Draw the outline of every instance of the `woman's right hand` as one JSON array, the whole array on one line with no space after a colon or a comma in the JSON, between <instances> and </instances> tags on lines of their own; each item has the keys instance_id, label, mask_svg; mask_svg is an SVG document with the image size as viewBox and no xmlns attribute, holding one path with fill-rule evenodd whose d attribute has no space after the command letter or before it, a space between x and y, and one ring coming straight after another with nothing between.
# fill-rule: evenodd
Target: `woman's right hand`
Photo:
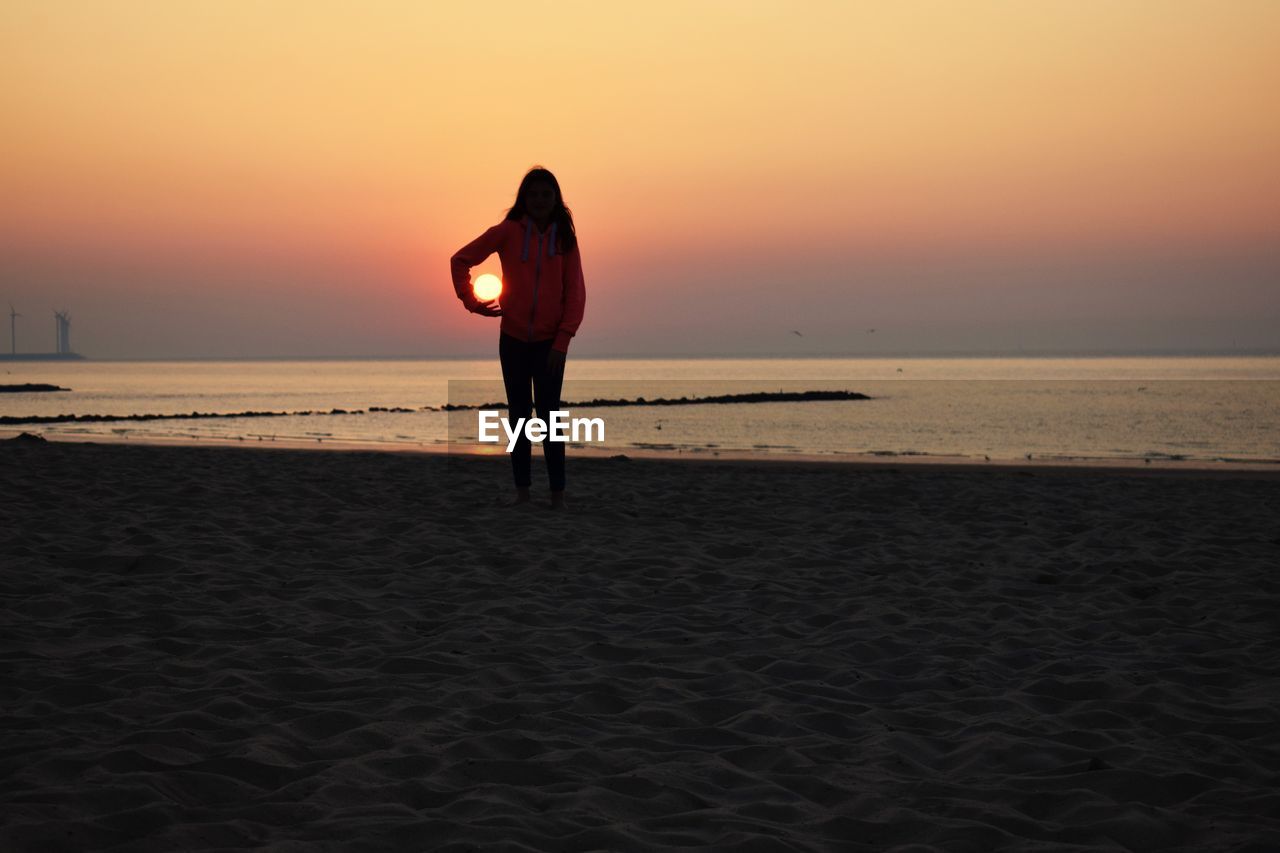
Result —
<instances>
[{"instance_id":1,"label":"woman's right hand","mask_svg":"<svg viewBox=\"0 0 1280 853\"><path fill-rule=\"evenodd\" d=\"M501 316L502 312L496 299L483 302L473 297L466 302L466 306L469 312L481 314L485 316Z\"/></svg>"}]
</instances>

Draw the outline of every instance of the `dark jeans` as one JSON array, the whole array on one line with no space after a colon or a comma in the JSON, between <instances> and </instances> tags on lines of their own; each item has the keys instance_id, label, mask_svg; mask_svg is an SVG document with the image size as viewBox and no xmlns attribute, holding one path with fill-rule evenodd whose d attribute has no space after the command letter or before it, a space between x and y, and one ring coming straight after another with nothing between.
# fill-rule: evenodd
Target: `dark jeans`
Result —
<instances>
[{"instance_id":1,"label":"dark jeans","mask_svg":"<svg viewBox=\"0 0 1280 853\"><path fill-rule=\"evenodd\" d=\"M546 368L547 359L553 340L527 343L504 333L500 335L499 353L508 403L508 417L513 428L519 418L530 418L536 401L537 416L550 426L550 411L559 409L563 375L549 373ZM542 444L552 491L562 491L565 487L565 443L542 440ZM531 444L522 429L511 454L512 468L516 487L529 487L531 483Z\"/></svg>"}]
</instances>

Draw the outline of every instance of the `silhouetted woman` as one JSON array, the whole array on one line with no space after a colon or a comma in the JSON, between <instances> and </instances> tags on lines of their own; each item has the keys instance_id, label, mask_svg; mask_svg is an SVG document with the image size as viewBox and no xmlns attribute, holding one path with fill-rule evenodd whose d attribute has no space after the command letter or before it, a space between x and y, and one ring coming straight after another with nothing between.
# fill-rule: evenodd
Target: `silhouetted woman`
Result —
<instances>
[{"instance_id":1,"label":"silhouetted woman","mask_svg":"<svg viewBox=\"0 0 1280 853\"><path fill-rule=\"evenodd\" d=\"M503 220L457 252L450 261L454 289L470 313L501 317L499 352L512 427L519 418L530 418L535 404L539 418L549 423L551 410L558 409L568 346L584 315L585 285L572 215L563 200L558 182L550 171L536 166L523 177L514 203ZM497 301L482 301L474 295L469 271L496 251L500 256L503 286ZM565 443L542 441L550 482L552 508L563 506L565 483ZM522 430L511 455L518 504L529 501L531 481L531 445Z\"/></svg>"}]
</instances>

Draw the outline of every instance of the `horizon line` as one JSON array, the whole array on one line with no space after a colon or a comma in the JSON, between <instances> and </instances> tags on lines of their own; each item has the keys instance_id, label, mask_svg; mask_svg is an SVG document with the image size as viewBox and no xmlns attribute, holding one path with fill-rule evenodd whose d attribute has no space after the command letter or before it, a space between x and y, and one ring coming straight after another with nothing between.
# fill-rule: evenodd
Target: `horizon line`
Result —
<instances>
[{"instance_id":1,"label":"horizon line","mask_svg":"<svg viewBox=\"0 0 1280 853\"><path fill-rule=\"evenodd\" d=\"M597 354L575 354L575 359L592 360L690 359L712 360L792 360L976 358L1066 358L1146 357L1153 358L1184 357L1280 357L1280 347L1219 348L1200 349L1153 348L1128 350L1113 349L973 350L893 351L878 353L729 353L723 352L701 353L673 352ZM118 356L104 357L83 356L78 362L266 361L466 361L492 359L488 351L474 354L326 355L307 354L273 355ZM7 357L9 353L0 353L0 361L24 361ZM65 361L69 359L56 358L50 360Z\"/></svg>"}]
</instances>

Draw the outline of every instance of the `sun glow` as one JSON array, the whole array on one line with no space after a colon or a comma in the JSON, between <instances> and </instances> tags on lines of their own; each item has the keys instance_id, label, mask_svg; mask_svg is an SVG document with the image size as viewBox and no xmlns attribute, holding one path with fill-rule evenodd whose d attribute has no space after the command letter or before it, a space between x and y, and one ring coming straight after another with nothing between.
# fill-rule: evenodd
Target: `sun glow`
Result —
<instances>
[{"instance_id":1,"label":"sun glow","mask_svg":"<svg viewBox=\"0 0 1280 853\"><path fill-rule=\"evenodd\" d=\"M502 290L502 283L499 277L492 274L487 273L481 275L476 278L473 284L473 291L476 297L486 301L494 299L498 297Z\"/></svg>"}]
</instances>

